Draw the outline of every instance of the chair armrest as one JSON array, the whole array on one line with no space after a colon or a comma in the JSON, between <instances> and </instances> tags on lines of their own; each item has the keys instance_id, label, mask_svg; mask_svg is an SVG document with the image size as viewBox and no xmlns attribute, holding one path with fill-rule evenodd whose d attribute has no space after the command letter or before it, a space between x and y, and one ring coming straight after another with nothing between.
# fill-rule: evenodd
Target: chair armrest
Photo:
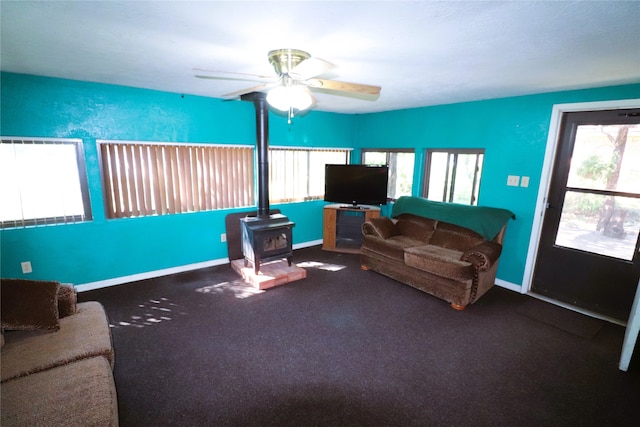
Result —
<instances>
[{"instance_id":1,"label":"chair armrest","mask_svg":"<svg viewBox=\"0 0 640 427\"><path fill-rule=\"evenodd\" d=\"M460 260L470 262L480 271L484 271L488 269L499 259L502 249L502 245L492 241L485 241L474 246L463 253Z\"/></svg>"},{"instance_id":2,"label":"chair armrest","mask_svg":"<svg viewBox=\"0 0 640 427\"><path fill-rule=\"evenodd\" d=\"M371 218L368 222L363 223L362 227L362 231L363 235L371 235L380 237L384 239L395 236L400 234L394 222L390 218L386 217L380 217L378 218Z\"/></svg>"}]
</instances>

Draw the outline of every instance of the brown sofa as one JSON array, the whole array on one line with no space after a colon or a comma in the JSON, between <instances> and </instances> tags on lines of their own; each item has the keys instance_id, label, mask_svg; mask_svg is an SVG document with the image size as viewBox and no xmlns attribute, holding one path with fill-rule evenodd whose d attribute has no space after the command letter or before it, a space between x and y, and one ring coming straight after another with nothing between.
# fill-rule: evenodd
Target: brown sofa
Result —
<instances>
[{"instance_id":1,"label":"brown sofa","mask_svg":"<svg viewBox=\"0 0 640 427\"><path fill-rule=\"evenodd\" d=\"M361 265L364 270L372 270L449 302L453 308L461 310L476 301L494 285L498 263L501 252L507 220L514 215L510 212L500 209L471 207L427 201L418 197L397 201L393 208L392 219L388 217L375 218L363 224L363 242L361 250ZM453 219L462 218L457 222L467 223L485 234L460 225L447 222L436 218L447 218L449 210ZM481 218L488 214L494 218L496 213L501 219L492 218L492 228L486 229ZM479 214L480 218L469 218L475 211ZM431 212L435 218L427 217ZM409 213L413 211L420 214Z\"/></svg>"},{"instance_id":2,"label":"brown sofa","mask_svg":"<svg viewBox=\"0 0 640 427\"><path fill-rule=\"evenodd\" d=\"M73 286L55 282L12 279L2 279L2 305L1 394L1 426L118 426L117 398L113 375L114 355L109 325L106 314L101 304L97 302L76 303L76 296Z\"/></svg>"}]
</instances>

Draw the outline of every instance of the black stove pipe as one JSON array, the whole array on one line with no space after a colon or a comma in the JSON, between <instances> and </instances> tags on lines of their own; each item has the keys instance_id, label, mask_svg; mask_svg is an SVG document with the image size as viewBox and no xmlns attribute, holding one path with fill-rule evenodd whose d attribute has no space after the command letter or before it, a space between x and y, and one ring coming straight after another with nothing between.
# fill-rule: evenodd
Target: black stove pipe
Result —
<instances>
[{"instance_id":1,"label":"black stove pipe","mask_svg":"<svg viewBox=\"0 0 640 427\"><path fill-rule=\"evenodd\" d=\"M268 113L269 109L266 100L266 94L258 92L242 95L241 100L251 100L254 104L256 115L257 156L258 168L258 207L257 218L269 218L270 207L269 204L269 174L268 151Z\"/></svg>"}]
</instances>

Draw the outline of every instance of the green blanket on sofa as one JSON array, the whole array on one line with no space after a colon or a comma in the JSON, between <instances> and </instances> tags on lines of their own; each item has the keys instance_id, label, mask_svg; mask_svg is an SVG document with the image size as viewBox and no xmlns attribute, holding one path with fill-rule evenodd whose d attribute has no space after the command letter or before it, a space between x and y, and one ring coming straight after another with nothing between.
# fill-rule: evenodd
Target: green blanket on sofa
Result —
<instances>
[{"instance_id":1,"label":"green blanket on sofa","mask_svg":"<svg viewBox=\"0 0 640 427\"><path fill-rule=\"evenodd\" d=\"M487 240L491 240L495 237L510 218L515 219L515 214L506 209L489 207L464 205L452 203L436 202L419 197L401 196L393 205L391 216L393 218L405 213L426 217L453 224L473 230L480 234Z\"/></svg>"}]
</instances>

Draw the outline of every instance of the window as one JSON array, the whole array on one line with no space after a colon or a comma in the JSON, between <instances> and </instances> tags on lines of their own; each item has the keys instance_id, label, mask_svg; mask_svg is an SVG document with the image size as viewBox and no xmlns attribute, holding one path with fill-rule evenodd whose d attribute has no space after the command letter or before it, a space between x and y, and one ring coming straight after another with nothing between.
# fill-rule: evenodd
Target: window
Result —
<instances>
[{"instance_id":1,"label":"window","mask_svg":"<svg viewBox=\"0 0 640 427\"><path fill-rule=\"evenodd\" d=\"M362 163L368 165L389 165L388 197L395 200L401 196L408 196L412 195L412 190L415 156L413 150L362 150Z\"/></svg>"},{"instance_id":2,"label":"window","mask_svg":"<svg viewBox=\"0 0 640 427\"><path fill-rule=\"evenodd\" d=\"M254 205L254 155L252 147L242 146L195 145L158 143L99 141L105 197L105 206L108 218L136 217L140 216L170 214L247 206Z\"/></svg>"},{"instance_id":3,"label":"window","mask_svg":"<svg viewBox=\"0 0 640 427\"><path fill-rule=\"evenodd\" d=\"M471 149L467 150L427 150L425 181L422 196L430 200L472 205L477 205L484 153L484 149Z\"/></svg>"},{"instance_id":4,"label":"window","mask_svg":"<svg viewBox=\"0 0 640 427\"><path fill-rule=\"evenodd\" d=\"M269 152L269 170L270 180L269 187L270 203L281 203L312 200L322 200L324 195L324 174L325 164L348 164L350 150L344 149L319 149L270 147Z\"/></svg>"},{"instance_id":5,"label":"window","mask_svg":"<svg viewBox=\"0 0 640 427\"><path fill-rule=\"evenodd\" d=\"M91 219L91 213L83 151L82 141L77 139L27 139L2 137L0 147L0 224L2 228L86 221Z\"/></svg>"}]
</instances>

